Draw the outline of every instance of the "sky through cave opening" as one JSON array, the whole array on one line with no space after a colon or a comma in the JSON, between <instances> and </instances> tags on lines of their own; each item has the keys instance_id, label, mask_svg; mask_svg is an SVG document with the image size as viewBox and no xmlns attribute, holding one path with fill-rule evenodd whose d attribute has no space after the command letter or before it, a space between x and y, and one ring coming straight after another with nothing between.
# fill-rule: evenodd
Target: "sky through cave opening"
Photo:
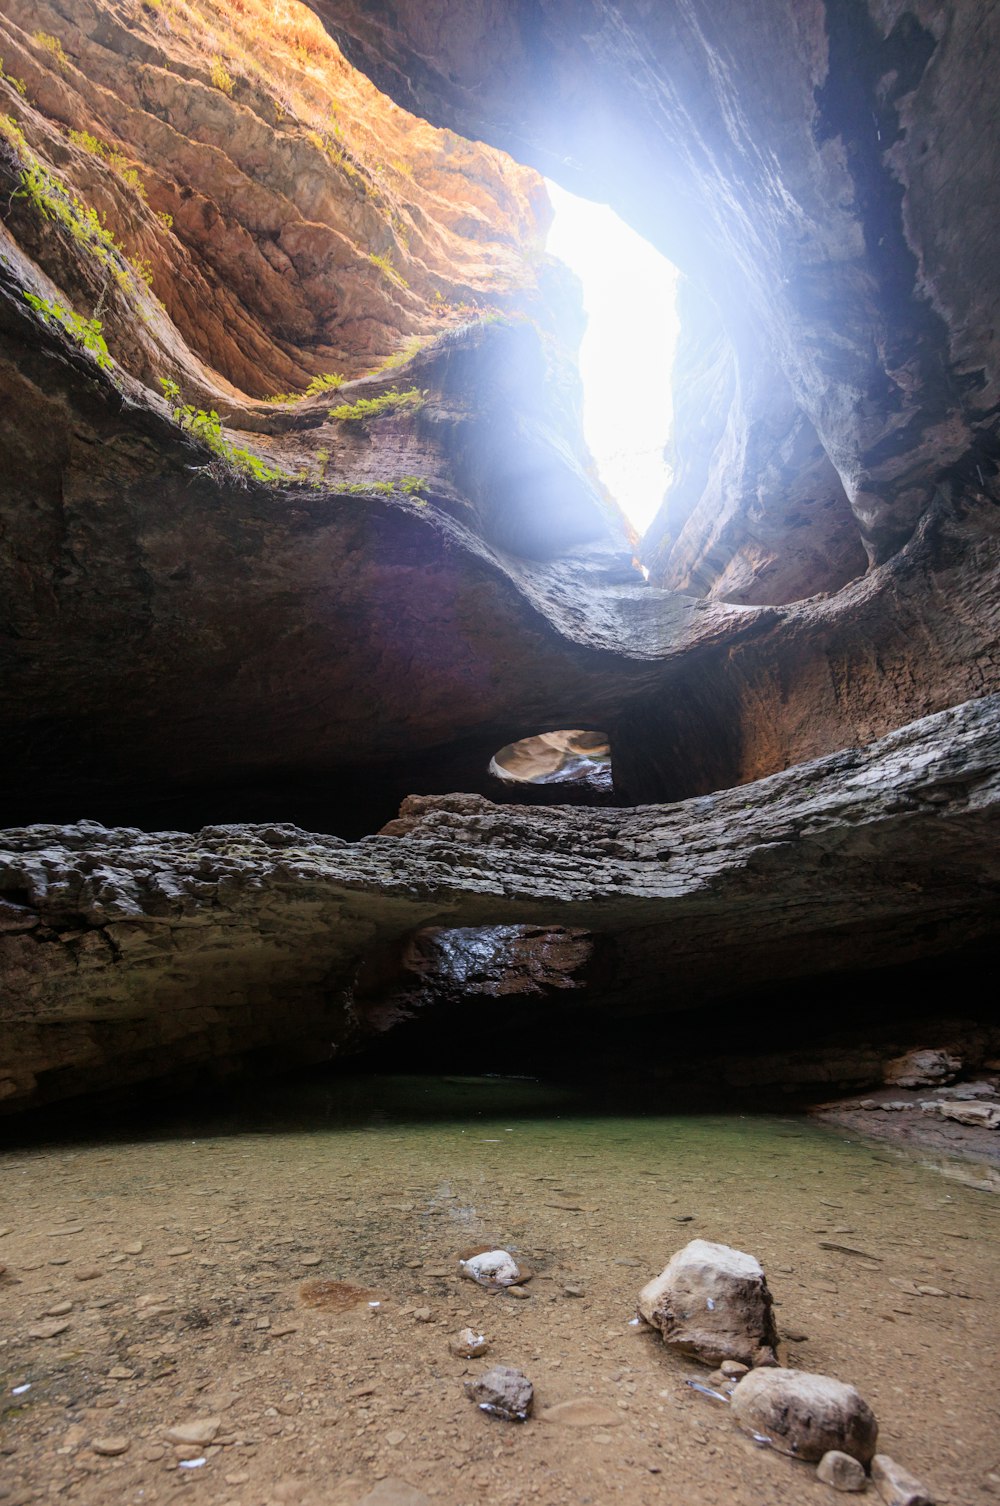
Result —
<instances>
[{"instance_id":1,"label":"sky through cave opening","mask_svg":"<svg viewBox=\"0 0 1000 1506\"><path fill-rule=\"evenodd\" d=\"M640 536L648 528L660 506L672 473L663 451L671 436L673 411L671 382L678 327L676 304L677 269L608 207L580 198L546 180L554 214L545 249L567 265L581 281L587 324L581 344L579 362L584 398L583 429L601 479Z\"/></svg>"}]
</instances>

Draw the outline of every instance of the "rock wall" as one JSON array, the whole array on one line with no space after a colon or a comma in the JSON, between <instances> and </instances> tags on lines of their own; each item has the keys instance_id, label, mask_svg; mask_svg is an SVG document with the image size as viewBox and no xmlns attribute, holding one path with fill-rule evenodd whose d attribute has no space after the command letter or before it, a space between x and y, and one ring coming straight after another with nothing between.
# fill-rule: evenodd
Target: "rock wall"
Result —
<instances>
[{"instance_id":1,"label":"rock wall","mask_svg":"<svg viewBox=\"0 0 1000 1506\"><path fill-rule=\"evenodd\" d=\"M420 973L436 969L488 1023L496 1021L505 975L515 993L591 984L607 1009L640 1018L737 994L755 985L846 972L867 956L886 966L996 941L1000 792L1000 697L990 697L912 724L865 750L840 753L743 788L669 807L582 811L500 807L475 796L413 797L385 832L352 845L285 826L208 828L196 834L37 826L7 833L0 859L0 965L4 974L2 1083L8 1108L197 1068L225 1071L265 1053L272 1066L296 1059L326 1060L357 1045L366 1010L420 1005ZM521 927L502 967L490 938L456 935L456 930ZM393 1001L390 985L404 973L410 982Z\"/></svg>"},{"instance_id":2,"label":"rock wall","mask_svg":"<svg viewBox=\"0 0 1000 1506\"><path fill-rule=\"evenodd\" d=\"M901 0L770 0L763 6L680 0L649 6L633 0L563 0L456 8L449 0L395 0L376 14L354 0L313 0L314 8L349 56L401 102L430 119L501 146L571 189L608 202L674 260L712 307L723 342L707 408L675 437L682 484L645 551L655 581L732 592L737 600L776 601L838 586L861 562L844 537L846 499L871 561L884 562L908 539L947 478L968 494L996 494L997 288L989 251L997 210L997 132L990 56L1000 41L998 17L962 0L902 5ZM830 555L827 569L787 571L754 522L804 511L810 515L811 547ZM706 484L741 520L725 551L693 504L691 471L713 472ZM682 383L706 367L689 349L678 373ZM828 462L803 475L817 440Z\"/></svg>"},{"instance_id":3,"label":"rock wall","mask_svg":"<svg viewBox=\"0 0 1000 1506\"><path fill-rule=\"evenodd\" d=\"M900 964L990 942L998 639L994 117L988 57L996 21L965 4L774 0L755 8L688 0L454 6L454 0L315 0L318 16L259 4L13 0L0 19L0 447L0 748L6 769L5 996L10 1104L22 1105L185 1068L348 1051L413 935L499 928L519 958L521 982L559 993L575 969L538 962L587 934L587 983L643 1018L671 1003L847 969L866 957ZM634 569L630 534L595 480L579 427L576 293L539 253L547 213L535 169L611 202L676 260L686 277L674 489L644 548L651 584ZM487 804L490 758L507 743L564 727L608 733L619 809L532 809ZM408 797L402 826L345 847L290 825L363 837ZM403 1010L426 1001L428 970L396 990Z\"/></svg>"}]
</instances>

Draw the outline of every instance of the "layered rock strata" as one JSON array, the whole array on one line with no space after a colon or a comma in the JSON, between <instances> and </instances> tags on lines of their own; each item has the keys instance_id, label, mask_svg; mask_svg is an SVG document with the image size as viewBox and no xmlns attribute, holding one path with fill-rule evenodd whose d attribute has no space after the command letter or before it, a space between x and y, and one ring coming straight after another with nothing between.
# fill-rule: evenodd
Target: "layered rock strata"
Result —
<instances>
[{"instance_id":1,"label":"layered rock strata","mask_svg":"<svg viewBox=\"0 0 1000 1506\"><path fill-rule=\"evenodd\" d=\"M574 190L609 203L675 262L696 289L686 308L699 338L685 343L678 379L682 421L675 443L679 483L644 553L656 582L766 603L841 585L861 564L845 524L852 511L870 560L885 561L907 540L943 485L958 484L965 495L995 496L1000 368L991 244L998 206L997 133L992 70L984 61L999 42L997 15L966 4L892 0L774 0L760 8L708 0L671 0L652 6L616 0L518 0L503 7L456 7L452 0L396 0L378 14L356 0L311 0L349 57L401 103L436 122L500 146ZM684 390L694 380L701 400L685 407Z\"/></svg>"},{"instance_id":2,"label":"layered rock strata","mask_svg":"<svg viewBox=\"0 0 1000 1506\"><path fill-rule=\"evenodd\" d=\"M1000 696L924 719L865 749L850 750L745 787L668 808L527 811L468 796L411 800L385 834L352 844L283 826L210 828L195 834L109 830L90 824L7 832L2 855L3 1083L8 1109L199 1066L224 1070L265 1051L270 1063L335 1056L357 1044L361 1027L354 1003L360 968L422 928L524 924L586 927L612 954L621 997L651 1012L741 990L761 979L834 973L874 950L886 964L995 937L1000 795Z\"/></svg>"}]
</instances>

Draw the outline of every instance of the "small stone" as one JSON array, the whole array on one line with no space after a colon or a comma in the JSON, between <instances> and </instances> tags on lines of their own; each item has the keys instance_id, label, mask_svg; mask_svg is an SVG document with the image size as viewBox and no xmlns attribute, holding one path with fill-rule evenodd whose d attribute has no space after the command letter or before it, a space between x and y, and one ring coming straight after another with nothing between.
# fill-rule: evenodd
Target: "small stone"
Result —
<instances>
[{"instance_id":1,"label":"small stone","mask_svg":"<svg viewBox=\"0 0 1000 1506\"><path fill-rule=\"evenodd\" d=\"M136 1255L142 1253L144 1248L144 1244L140 1239L120 1244L120 1249L123 1253Z\"/></svg>"},{"instance_id":2,"label":"small stone","mask_svg":"<svg viewBox=\"0 0 1000 1506\"><path fill-rule=\"evenodd\" d=\"M886 1506L935 1506L932 1495L921 1482L889 1456L877 1453L871 1461L872 1481Z\"/></svg>"},{"instance_id":3,"label":"small stone","mask_svg":"<svg viewBox=\"0 0 1000 1506\"><path fill-rule=\"evenodd\" d=\"M27 1335L31 1338L45 1340L55 1338L69 1329L70 1323L64 1320L55 1319L38 1323L29 1327Z\"/></svg>"},{"instance_id":4,"label":"small stone","mask_svg":"<svg viewBox=\"0 0 1000 1506\"><path fill-rule=\"evenodd\" d=\"M837 1450L830 1450L823 1455L817 1466L817 1478L823 1483L843 1492L860 1492L866 1490L867 1478L864 1468L858 1460L847 1454Z\"/></svg>"},{"instance_id":5,"label":"small stone","mask_svg":"<svg viewBox=\"0 0 1000 1506\"><path fill-rule=\"evenodd\" d=\"M403 1430L395 1429L385 1434L385 1443L393 1448L405 1442L407 1435Z\"/></svg>"},{"instance_id":6,"label":"small stone","mask_svg":"<svg viewBox=\"0 0 1000 1506\"><path fill-rule=\"evenodd\" d=\"M82 1232L84 1227L82 1223L72 1223L45 1231L45 1237L60 1237L74 1235Z\"/></svg>"},{"instance_id":7,"label":"small stone","mask_svg":"<svg viewBox=\"0 0 1000 1506\"><path fill-rule=\"evenodd\" d=\"M426 1323L433 1321L431 1308L425 1307L421 1307L413 1310L412 1315L417 1322Z\"/></svg>"},{"instance_id":8,"label":"small stone","mask_svg":"<svg viewBox=\"0 0 1000 1506\"><path fill-rule=\"evenodd\" d=\"M449 1342L449 1349L452 1354L461 1358L472 1358L481 1356L486 1352L489 1346L485 1336L467 1327L459 1331Z\"/></svg>"},{"instance_id":9,"label":"small stone","mask_svg":"<svg viewBox=\"0 0 1000 1506\"><path fill-rule=\"evenodd\" d=\"M319 1254L313 1252L301 1255L299 1264L310 1267L320 1265L322 1258Z\"/></svg>"},{"instance_id":10,"label":"small stone","mask_svg":"<svg viewBox=\"0 0 1000 1506\"><path fill-rule=\"evenodd\" d=\"M531 1412L534 1398L532 1384L522 1372L507 1366L496 1366L476 1379L465 1383L464 1389L468 1397L483 1411L492 1416L511 1421L525 1421Z\"/></svg>"},{"instance_id":11,"label":"small stone","mask_svg":"<svg viewBox=\"0 0 1000 1506\"><path fill-rule=\"evenodd\" d=\"M59 1317L64 1316L72 1311L73 1303L67 1300L55 1304L46 1310L45 1316L50 1317Z\"/></svg>"},{"instance_id":12,"label":"small stone","mask_svg":"<svg viewBox=\"0 0 1000 1506\"><path fill-rule=\"evenodd\" d=\"M100 1278L103 1273L100 1267L96 1266L85 1266L76 1270L72 1273L75 1280L82 1282L90 1281Z\"/></svg>"},{"instance_id":13,"label":"small stone","mask_svg":"<svg viewBox=\"0 0 1000 1506\"><path fill-rule=\"evenodd\" d=\"M120 1436L107 1436L93 1439L90 1446L96 1454L104 1456L117 1456L127 1451L130 1446L130 1440Z\"/></svg>"},{"instance_id":14,"label":"small stone","mask_svg":"<svg viewBox=\"0 0 1000 1506\"><path fill-rule=\"evenodd\" d=\"M190 1246L178 1246L168 1249L165 1253L167 1257L179 1257L186 1256L191 1254L191 1250Z\"/></svg>"},{"instance_id":15,"label":"small stone","mask_svg":"<svg viewBox=\"0 0 1000 1506\"><path fill-rule=\"evenodd\" d=\"M737 1380L749 1373L749 1367L741 1362L730 1360L726 1360L719 1366L722 1377L728 1380Z\"/></svg>"},{"instance_id":16,"label":"small stone","mask_svg":"<svg viewBox=\"0 0 1000 1506\"><path fill-rule=\"evenodd\" d=\"M108 1370L108 1378L118 1380L130 1380L135 1378L136 1371L123 1366L117 1365Z\"/></svg>"},{"instance_id":17,"label":"small stone","mask_svg":"<svg viewBox=\"0 0 1000 1506\"><path fill-rule=\"evenodd\" d=\"M531 1293L521 1286L513 1285L506 1288L505 1293L507 1297L519 1300L531 1300Z\"/></svg>"},{"instance_id":18,"label":"small stone","mask_svg":"<svg viewBox=\"0 0 1000 1506\"><path fill-rule=\"evenodd\" d=\"M194 1419L166 1430L165 1435L167 1441L182 1445L205 1445L213 1441L221 1426L221 1416L210 1416Z\"/></svg>"},{"instance_id":19,"label":"small stone","mask_svg":"<svg viewBox=\"0 0 1000 1506\"><path fill-rule=\"evenodd\" d=\"M248 1483L250 1479L250 1475L246 1472L234 1471L224 1476L224 1482L229 1485L234 1487Z\"/></svg>"},{"instance_id":20,"label":"small stone","mask_svg":"<svg viewBox=\"0 0 1000 1506\"><path fill-rule=\"evenodd\" d=\"M566 1285L563 1290L563 1295L568 1298L583 1298L586 1294L584 1288L574 1285Z\"/></svg>"},{"instance_id":21,"label":"small stone","mask_svg":"<svg viewBox=\"0 0 1000 1506\"><path fill-rule=\"evenodd\" d=\"M767 1439L775 1449L807 1461L817 1461L831 1449L847 1453L867 1466L875 1451L878 1428L873 1412L854 1387L826 1376L784 1369L757 1369L742 1379L734 1391L731 1403L732 1417L745 1432Z\"/></svg>"}]
</instances>

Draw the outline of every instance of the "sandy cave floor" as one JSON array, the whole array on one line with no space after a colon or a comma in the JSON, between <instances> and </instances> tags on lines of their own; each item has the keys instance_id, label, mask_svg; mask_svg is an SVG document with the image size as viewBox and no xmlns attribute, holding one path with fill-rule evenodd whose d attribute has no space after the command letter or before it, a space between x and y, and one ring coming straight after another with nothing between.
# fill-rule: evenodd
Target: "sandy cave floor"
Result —
<instances>
[{"instance_id":1,"label":"sandy cave floor","mask_svg":"<svg viewBox=\"0 0 1000 1506\"><path fill-rule=\"evenodd\" d=\"M692 1236L721 1239L761 1258L776 1300L782 1361L854 1382L880 1418L882 1448L930 1483L941 1506L987 1502L1000 1496L1000 1456L992 1376L1000 1331L996 1196L886 1151L790 1118L590 1119L483 1102L470 1085L464 1111L431 1121L386 1113L379 1122L339 1122L306 1103L282 1123L174 1127L159 1137L23 1146L0 1159L0 1256L8 1270L2 1281L0 1503L64 1500L97 1505L193 1499L216 1506L354 1506L358 1503L553 1503L796 1503L838 1499L807 1467L759 1447L735 1429L724 1406L689 1387L709 1369L666 1352L657 1334L631 1325L638 1289ZM462 1381L497 1362L521 1367L536 1384L536 1415L524 1426L486 1418L464 1397ZM482 1290L456 1273L460 1250L495 1241L535 1268L526 1299ZM305 1304L302 1290L315 1279L357 1283L358 1305L330 1311ZM586 1397L606 1410L584 1428L544 1421L547 1406ZM482 1361L453 1358L447 1340L466 1323L488 1335L491 1349ZM219 1420L210 1445L175 1446L166 1430L208 1417ZM94 1450L109 1441L125 1450L108 1456Z\"/></svg>"}]
</instances>

